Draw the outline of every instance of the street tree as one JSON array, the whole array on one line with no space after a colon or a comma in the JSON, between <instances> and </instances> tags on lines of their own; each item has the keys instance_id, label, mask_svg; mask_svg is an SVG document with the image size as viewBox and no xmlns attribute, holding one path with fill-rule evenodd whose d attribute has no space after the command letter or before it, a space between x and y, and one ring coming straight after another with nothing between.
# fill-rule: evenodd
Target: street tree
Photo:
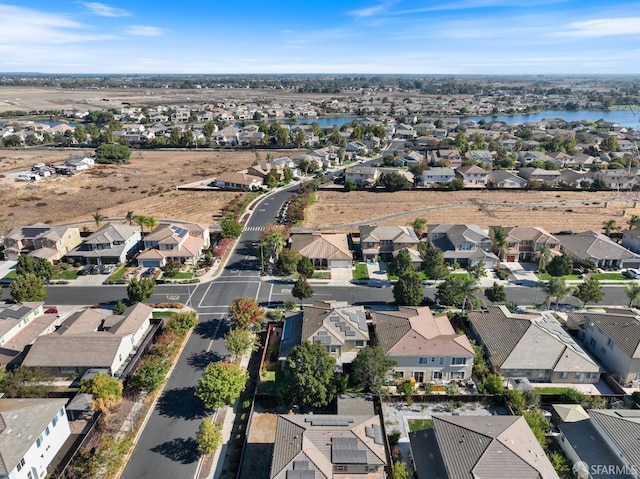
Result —
<instances>
[{"instance_id":1,"label":"street tree","mask_svg":"<svg viewBox=\"0 0 640 479\"><path fill-rule=\"evenodd\" d=\"M16 275L18 276L31 273L44 280L48 280L52 278L56 271L55 267L48 260L41 258L36 258L26 255L19 255L16 266Z\"/></svg>"},{"instance_id":2,"label":"street tree","mask_svg":"<svg viewBox=\"0 0 640 479\"><path fill-rule=\"evenodd\" d=\"M475 308L481 306L483 302L479 295L481 290L477 282L472 277L460 277L460 275L451 275L442 283L437 287L436 298L440 304L457 307L464 309L468 306Z\"/></svg>"},{"instance_id":3,"label":"street tree","mask_svg":"<svg viewBox=\"0 0 640 479\"><path fill-rule=\"evenodd\" d=\"M367 392L380 393L385 380L389 372L397 365L396 361L390 359L379 344L376 346L367 346L359 351L352 363L352 373L351 377L355 386L360 389Z\"/></svg>"},{"instance_id":4,"label":"street tree","mask_svg":"<svg viewBox=\"0 0 640 479\"><path fill-rule=\"evenodd\" d=\"M26 273L28 274L19 275L12 281L10 286L11 296L14 303L18 303L38 301L42 301L47 297L48 293L41 278L32 273Z\"/></svg>"},{"instance_id":5,"label":"street tree","mask_svg":"<svg viewBox=\"0 0 640 479\"><path fill-rule=\"evenodd\" d=\"M241 296L233 300L229 306L229 317L232 324L236 328L248 329L263 322L266 314L264 309L258 304L256 300L245 296Z\"/></svg>"},{"instance_id":6,"label":"street tree","mask_svg":"<svg viewBox=\"0 0 640 479\"><path fill-rule=\"evenodd\" d=\"M206 408L212 410L234 403L244 389L248 378L247 372L238 365L226 362L216 362L209 364L197 384L195 391L195 395L201 400Z\"/></svg>"},{"instance_id":7,"label":"street tree","mask_svg":"<svg viewBox=\"0 0 640 479\"><path fill-rule=\"evenodd\" d=\"M239 238L242 234L243 230L243 226L239 221L232 219L225 219L221 221L220 226L222 230L222 234L223 238L228 238L235 239Z\"/></svg>"},{"instance_id":8,"label":"street tree","mask_svg":"<svg viewBox=\"0 0 640 479\"><path fill-rule=\"evenodd\" d=\"M409 306L417 306L421 304L424 298L424 291L422 286L422 282L418 273L414 271L411 271L400 276L393 288L392 291L394 299L398 305Z\"/></svg>"},{"instance_id":9,"label":"street tree","mask_svg":"<svg viewBox=\"0 0 640 479\"><path fill-rule=\"evenodd\" d=\"M232 356L235 363L245 354L256 350L258 345L256 335L250 330L242 328L233 328L224 337L225 344Z\"/></svg>"},{"instance_id":10,"label":"street tree","mask_svg":"<svg viewBox=\"0 0 640 479\"><path fill-rule=\"evenodd\" d=\"M159 389L163 384L171 365L166 358L156 355L150 355L143 360L132 376L130 381L130 385L139 391L143 391L147 393L152 393Z\"/></svg>"},{"instance_id":11,"label":"street tree","mask_svg":"<svg viewBox=\"0 0 640 479\"><path fill-rule=\"evenodd\" d=\"M492 286L485 289L484 293L487 298L493 303L504 303L507 299L506 292L504 286L494 282Z\"/></svg>"},{"instance_id":12,"label":"street tree","mask_svg":"<svg viewBox=\"0 0 640 479\"><path fill-rule=\"evenodd\" d=\"M548 309L553 299L555 299L555 309L557 312L559 302L571 293L571 288L568 287L564 279L559 277L553 277L545 284L544 288L547 295L546 301L545 302Z\"/></svg>"},{"instance_id":13,"label":"street tree","mask_svg":"<svg viewBox=\"0 0 640 479\"><path fill-rule=\"evenodd\" d=\"M628 307L630 308L634 306L634 304L637 305L640 300L640 284L634 282L627 285L624 290L625 294L629 299Z\"/></svg>"},{"instance_id":14,"label":"street tree","mask_svg":"<svg viewBox=\"0 0 640 479\"><path fill-rule=\"evenodd\" d=\"M546 267L551 257L551 250L544 244L537 253L538 257L538 267L541 272L546 272Z\"/></svg>"},{"instance_id":15,"label":"street tree","mask_svg":"<svg viewBox=\"0 0 640 479\"><path fill-rule=\"evenodd\" d=\"M336 387L334 373L336 362L335 357L330 355L320 343L312 343L305 340L303 343L293 348L284 365L282 385L280 391L281 395L290 401L305 408L314 407L324 407L332 401L336 393Z\"/></svg>"},{"instance_id":16,"label":"street tree","mask_svg":"<svg viewBox=\"0 0 640 479\"><path fill-rule=\"evenodd\" d=\"M130 301L137 302L143 302L148 300L152 296L154 292L155 284L154 280L150 278L142 278L140 279L132 278L127 288L127 294Z\"/></svg>"},{"instance_id":17,"label":"street tree","mask_svg":"<svg viewBox=\"0 0 640 479\"><path fill-rule=\"evenodd\" d=\"M387 265L387 274L392 276L396 276L400 277L407 274L414 272L415 270L410 254L407 248L402 248L398 253Z\"/></svg>"},{"instance_id":18,"label":"street tree","mask_svg":"<svg viewBox=\"0 0 640 479\"><path fill-rule=\"evenodd\" d=\"M222 443L222 426L218 423L214 421L212 417L204 417L201 423L196 434L197 451L204 455L209 455L219 448Z\"/></svg>"},{"instance_id":19,"label":"street tree","mask_svg":"<svg viewBox=\"0 0 640 479\"><path fill-rule=\"evenodd\" d=\"M300 275L294 285L292 289L292 294L295 298L299 299L302 304L303 299L309 298L313 296L313 289L308 282L306 277Z\"/></svg>"},{"instance_id":20,"label":"street tree","mask_svg":"<svg viewBox=\"0 0 640 479\"><path fill-rule=\"evenodd\" d=\"M198 313L194 310L173 312L169 317L166 324L166 330L174 334L179 337L185 337L189 330L197 326L198 322Z\"/></svg>"},{"instance_id":21,"label":"street tree","mask_svg":"<svg viewBox=\"0 0 640 479\"><path fill-rule=\"evenodd\" d=\"M301 256L297 264L296 271L297 269L298 274L307 278L312 277L314 273L314 266L312 261L309 257Z\"/></svg>"},{"instance_id":22,"label":"street tree","mask_svg":"<svg viewBox=\"0 0 640 479\"><path fill-rule=\"evenodd\" d=\"M289 274L297 270L298 264L301 258L300 253L294 250L290 249L284 249L279 253L277 264L277 268L281 274Z\"/></svg>"},{"instance_id":23,"label":"street tree","mask_svg":"<svg viewBox=\"0 0 640 479\"><path fill-rule=\"evenodd\" d=\"M444 257L442 252L439 248L428 246L423 252L424 267L423 269L425 274L429 279L436 280L443 278L447 275L448 271L444 261Z\"/></svg>"},{"instance_id":24,"label":"street tree","mask_svg":"<svg viewBox=\"0 0 640 479\"><path fill-rule=\"evenodd\" d=\"M598 303L603 299L604 293L602 286L598 279L591 276L588 276L576 289L573 294L577 298L583 302L582 307L586 306L587 302L593 302Z\"/></svg>"},{"instance_id":25,"label":"street tree","mask_svg":"<svg viewBox=\"0 0 640 479\"><path fill-rule=\"evenodd\" d=\"M573 262L570 256L566 253L559 256L555 256L549 263L546 269L548 273L552 276L565 276L571 274L573 267Z\"/></svg>"},{"instance_id":26,"label":"street tree","mask_svg":"<svg viewBox=\"0 0 640 479\"><path fill-rule=\"evenodd\" d=\"M509 238L507 233L505 229L501 226L495 226L491 228L491 234L493 246L494 253L498 256L501 261L504 260L504 256L508 248L509 242Z\"/></svg>"}]
</instances>

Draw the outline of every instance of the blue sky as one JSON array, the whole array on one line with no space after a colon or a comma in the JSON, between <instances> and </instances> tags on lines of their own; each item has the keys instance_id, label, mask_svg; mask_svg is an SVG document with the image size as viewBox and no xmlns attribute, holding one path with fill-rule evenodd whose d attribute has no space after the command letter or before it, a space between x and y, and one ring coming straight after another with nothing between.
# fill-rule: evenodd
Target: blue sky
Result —
<instances>
[{"instance_id":1,"label":"blue sky","mask_svg":"<svg viewBox=\"0 0 640 479\"><path fill-rule=\"evenodd\" d=\"M100 2L73 0L0 0L0 72L86 73L295 73L470 74L636 74L640 73L640 3L618 0L603 1L581 0L399 0L377 1L327 0L320 2L272 0L223 1L219 0L107 0Z\"/></svg>"}]
</instances>

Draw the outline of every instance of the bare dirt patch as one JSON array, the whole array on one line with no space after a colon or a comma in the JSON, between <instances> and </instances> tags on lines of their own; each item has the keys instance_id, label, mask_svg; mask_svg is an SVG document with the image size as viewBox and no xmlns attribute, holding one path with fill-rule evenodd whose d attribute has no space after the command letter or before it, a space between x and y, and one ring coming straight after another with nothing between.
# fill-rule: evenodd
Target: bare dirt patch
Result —
<instances>
[{"instance_id":1,"label":"bare dirt patch","mask_svg":"<svg viewBox=\"0 0 640 479\"><path fill-rule=\"evenodd\" d=\"M452 192L419 190L392 193L384 192L357 191L351 192L318 190L316 194L317 202L308 208L304 226L313 227L318 226L341 225L370 220L377 224L394 225L410 224L416 217L426 217L430 224L476 224L484 228L494 225L515 226L533 225L542 227L552 232L564 230L583 231L590 229L601 231L603 222L612 218L616 220L619 226L625 227L628 217L634 214L640 214L640 208L634 206L638 199L638 193L590 192L465 190ZM381 217L429 207L439 207L432 211L411 213L391 219L375 220ZM536 203L559 203L555 205L532 205ZM626 217L622 214L626 209Z\"/></svg>"},{"instance_id":2,"label":"bare dirt patch","mask_svg":"<svg viewBox=\"0 0 640 479\"><path fill-rule=\"evenodd\" d=\"M29 170L35 162L60 163L73 154L92 154L93 150L30 149L26 150L0 150L0 173L5 176L0 178L0 203L4 206L0 212L0 234L4 234L15 226L43 222L54 224L83 221L92 222L92 213L99 212L108 217L124 217L129 210L137 214L150 215L160 219L178 219L206 224L213 223L212 216L217 216L238 193L221 191L202 192L176 191L176 186L216 176L225 171L234 171L246 168L255 161L255 151L132 151L130 165L97 165L74 176L55 176L35 182L16 182L10 172ZM274 158L281 153L273 150Z\"/></svg>"}]
</instances>

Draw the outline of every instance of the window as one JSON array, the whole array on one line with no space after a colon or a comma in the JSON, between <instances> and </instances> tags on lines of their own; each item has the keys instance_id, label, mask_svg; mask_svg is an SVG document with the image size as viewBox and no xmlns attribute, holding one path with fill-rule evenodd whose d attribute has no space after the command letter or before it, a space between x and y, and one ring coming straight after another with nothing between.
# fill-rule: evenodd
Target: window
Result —
<instances>
[{"instance_id":1,"label":"window","mask_svg":"<svg viewBox=\"0 0 640 479\"><path fill-rule=\"evenodd\" d=\"M438 365L443 366L445 363L445 358L443 357L439 357Z\"/></svg>"},{"instance_id":2,"label":"window","mask_svg":"<svg viewBox=\"0 0 640 479\"><path fill-rule=\"evenodd\" d=\"M437 379L442 379L442 372L438 371L433 371L432 374L432 379L436 380Z\"/></svg>"},{"instance_id":3,"label":"window","mask_svg":"<svg viewBox=\"0 0 640 479\"><path fill-rule=\"evenodd\" d=\"M377 470L377 466L369 465L367 465L366 468L366 472L376 472Z\"/></svg>"},{"instance_id":4,"label":"window","mask_svg":"<svg viewBox=\"0 0 640 479\"><path fill-rule=\"evenodd\" d=\"M48 436L50 433L50 429L48 425L45 430L45 436Z\"/></svg>"},{"instance_id":5,"label":"window","mask_svg":"<svg viewBox=\"0 0 640 479\"><path fill-rule=\"evenodd\" d=\"M54 428L57 424L58 420L58 416L57 415L53 418L52 423L52 424Z\"/></svg>"},{"instance_id":6,"label":"window","mask_svg":"<svg viewBox=\"0 0 640 479\"><path fill-rule=\"evenodd\" d=\"M612 351L614 347L614 343L612 339L610 337L607 342L607 345Z\"/></svg>"},{"instance_id":7,"label":"window","mask_svg":"<svg viewBox=\"0 0 640 479\"><path fill-rule=\"evenodd\" d=\"M27 474L28 479L33 479L33 475L30 469Z\"/></svg>"},{"instance_id":8,"label":"window","mask_svg":"<svg viewBox=\"0 0 640 479\"><path fill-rule=\"evenodd\" d=\"M19 472L25 464L25 460L23 457L17 465L17 471Z\"/></svg>"},{"instance_id":9,"label":"window","mask_svg":"<svg viewBox=\"0 0 640 479\"><path fill-rule=\"evenodd\" d=\"M424 372L422 371L414 371L413 374L413 376L416 382L419 383L423 383L424 381Z\"/></svg>"},{"instance_id":10,"label":"window","mask_svg":"<svg viewBox=\"0 0 640 479\"><path fill-rule=\"evenodd\" d=\"M452 360L451 364L454 365L466 365L467 359L468 358L462 357L453 357Z\"/></svg>"},{"instance_id":11,"label":"window","mask_svg":"<svg viewBox=\"0 0 640 479\"><path fill-rule=\"evenodd\" d=\"M38 448L40 447L43 441L43 439L42 435L37 439L36 444Z\"/></svg>"},{"instance_id":12,"label":"window","mask_svg":"<svg viewBox=\"0 0 640 479\"><path fill-rule=\"evenodd\" d=\"M463 251L470 251L472 249L471 244L467 243L464 243L460 245L460 250Z\"/></svg>"},{"instance_id":13,"label":"window","mask_svg":"<svg viewBox=\"0 0 640 479\"><path fill-rule=\"evenodd\" d=\"M396 379L403 379L404 377L404 371L400 370L396 370L395 372L394 370L393 377Z\"/></svg>"},{"instance_id":14,"label":"window","mask_svg":"<svg viewBox=\"0 0 640 479\"><path fill-rule=\"evenodd\" d=\"M347 466L345 465L336 465L336 471L339 472L346 472L347 470Z\"/></svg>"},{"instance_id":15,"label":"window","mask_svg":"<svg viewBox=\"0 0 640 479\"><path fill-rule=\"evenodd\" d=\"M431 362L434 363L435 363L436 359L436 357L431 357Z\"/></svg>"},{"instance_id":16,"label":"window","mask_svg":"<svg viewBox=\"0 0 640 479\"><path fill-rule=\"evenodd\" d=\"M365 345L365 341L363 340L356 340L355 343L355 347L359 348L363 348Z\"/></svg>"},{"instance_id":17,"label":"window","mask_svg":"<svg viewBox=\"0 0 640 479\"><path fill-rule=\"evenodd\" d=\"M428 358L426 357L419 357L418 363L421 364L428 364Z\"/></svg>"},{"instance_id":18,"label":"window","mask_svg":"<svg viewBox=\"0 0 640 479\"><path fill-rule=\"evenodd\" d=\"M560 373L560 378L564 379L568 378L568 372L566 371Z\"/></svg>"}]
</instances>

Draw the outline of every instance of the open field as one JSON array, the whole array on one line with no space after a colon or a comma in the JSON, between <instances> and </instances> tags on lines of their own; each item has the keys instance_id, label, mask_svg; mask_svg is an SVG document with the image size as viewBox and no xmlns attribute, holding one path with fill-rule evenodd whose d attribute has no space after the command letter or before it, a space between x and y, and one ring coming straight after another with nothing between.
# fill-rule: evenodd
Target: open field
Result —
<instances>
[{"instance_id":1,"label":"open field","mask_svg":"<svg viewBox=\"0 0 640 479\"><path fill-rule=\"evenodd\" d=\"M108 217L124 217L128 211L151 216L161 219L179 219L207 224L213 223L212 216L217 216L238 192L213 191L209 192L175 191L175 186L212 177L228 170L238 170L250 166L255 159L254 151L133 151L129 165L97 165L74 176L57 176L43 179L37 182L16 182L10 172L28 170L35 162L60 163L73 154L94 153L90 150L0 150L0 192L0 234L4 234L14 226L44 221L54 224L81 221L92 222L92 214L98 211Z\"/></svg>"},{"instance_id":2,"label":"open field","mask_svg":"<svg viewBox=\"0 0 640 479\"><path fill-rule=\"evenodd\" d=\"M629 216L640 213L640 208L633 207L639 193L540 191L513 191L465 190L448 192L422 190L391 193L385 192L354 191L350 192L319 190L316 194L317 202L308 208L304 227L341 225L372 220L389 215L402 213L422 208L436 207L440 209L410 214L374 222L378 224L394 225L408 225L417 217L426 217L429 224L477 224L484 228L494 225L513 226L533 225L542 227L551 232L570 230L577 232L588 230L602 231L602 223L611 218L624 228ZM534 203L557 203L557 205L533 206ZM626 209L626 217L621 216ZM462 205L452 207L446 205Z\"/></svg>"}]
</instances>

